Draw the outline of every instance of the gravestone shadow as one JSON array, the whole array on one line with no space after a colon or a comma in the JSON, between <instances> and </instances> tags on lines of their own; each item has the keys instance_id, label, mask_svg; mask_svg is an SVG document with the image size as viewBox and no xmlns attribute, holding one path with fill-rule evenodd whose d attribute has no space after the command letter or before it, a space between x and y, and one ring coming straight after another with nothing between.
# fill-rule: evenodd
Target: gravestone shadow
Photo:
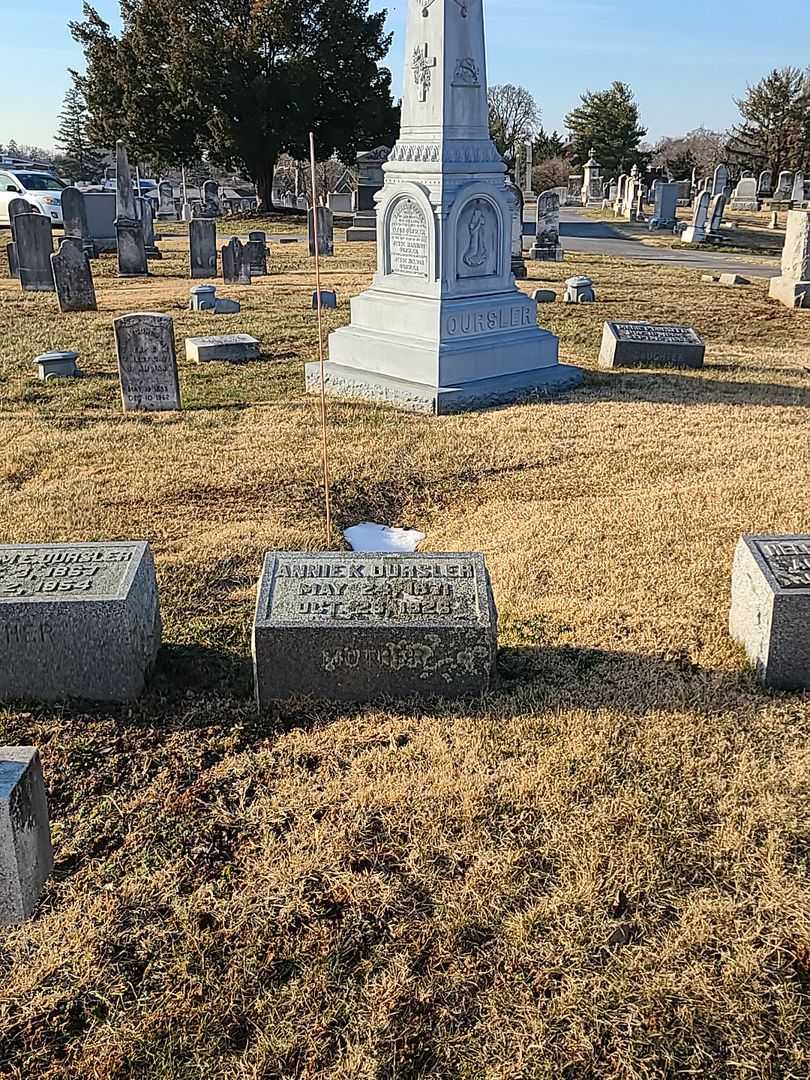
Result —
<instances>
[{"instance_id":1,"label":"gravestone shadow","mask_svg":"<svg viewBox=\"0 0 810 1080\"><path fill-rule=\"evenodd\" d=\"M619 369L612 373L599 371L588 373L584 390L577 395L577 402L588 400L593 403L626 403L630 401L642 401L655 404L695 405L718 404L742 407L757 406L791 408L810 408L810 373L800 368L789 369L797 376L807 378L807 386L795 386L772 382L734 381L710 377L714 366L708 364L701 372L688 376L657 369ZM721 365L716 370L730 370L729 365ZM787 373L787 369L781 368L779 373Z\"/></svg>"}]
</instances>

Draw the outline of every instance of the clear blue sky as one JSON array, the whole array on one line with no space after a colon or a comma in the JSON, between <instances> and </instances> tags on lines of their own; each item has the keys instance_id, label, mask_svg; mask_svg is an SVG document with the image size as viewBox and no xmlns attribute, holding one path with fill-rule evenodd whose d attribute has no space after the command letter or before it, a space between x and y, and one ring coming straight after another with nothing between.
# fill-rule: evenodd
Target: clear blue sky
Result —
<instances>
[{"instance_id":1,"label":"clear blue sky","mask_svg":"<svg viewBox=\"0 0 810 1080\"><path fill-rule=\"evenodd\" d=\"M801 3L763 4L758 0L681 0L677 4L654 0L642 5L632 0L486 0L490 83L514 82L530 89L542 107L545 127L562 129L562 119L584 89L600 89L617 78L629 83L635 91L651 140L703 125L719 129L728 127L738 117L732 98L771 69L789 64L805 68L810 61L810 19L801 17ZM4 92L0 107L0 144L8 141L52 147L57 115L68 83L67 67L81 67L82 57L67 31L67 21L81 17L81 0L41 0L32 9L16 0L0 0L0 70L4 75ZM390 61L398 94L401 86L406 0L372 0L374 9L387 8L395 37ZM116 0L98 0L99 11L115 25L118 8Z\"/></svg>"}]
</instances>

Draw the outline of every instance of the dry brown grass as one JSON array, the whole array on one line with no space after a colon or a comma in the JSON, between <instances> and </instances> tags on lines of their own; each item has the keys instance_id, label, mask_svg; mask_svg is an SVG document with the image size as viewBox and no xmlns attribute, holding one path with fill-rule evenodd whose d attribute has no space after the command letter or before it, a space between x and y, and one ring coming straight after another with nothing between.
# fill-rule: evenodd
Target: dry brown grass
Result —
<instances>
[{"instance_id":1,"label":"dry brown grass","mask_svg":"<svg viewBox=\"0 0 810 1080\"><path fill-rule=\"evenodd\" d=\"M369 518L423 527L432 550L485 550L501 614L500 689L481 704L344 710L304 702L258 721L250 697L248 634L261 555L268 548L317 548L322 541L314 403L302 394L302 363L315 357L310 267L302 248L274 248L273 276L241 290L244 314L232 321L189 314L179 252L164 261L149 284L120 284L102 261L99 313L58 318L54 300L0 281L0 513L4 542L148 537L157 556L167 642L153 687L136 708L2 708L0 742L40 744L50 789L57 867L36 920L0 939L0 1075L17 1078L208 1080L452 1080L661 1080L678 1077L804 1080L810 1075L810 698L759 691L726 632L731 552L740 532L808 529L810 316L768 303L763 282L741 290L714 290L692 272L570 256L563 266L532 266L532 289L584 270L597 280L599 304L540 308L541 320L561 335L564 357L589 367L585 388L564 398L441 420L330 403L337 524ZM130 306L174 313L178 336L235 326L261 337L264 360L247 367L180 365L187 411L175 416L120 416L110 318ZM637 317L694 324L709 341L708 368L696 374L594 371L602 320ZM347 299L370 279L369 248L341 246L327 273L343 301L330 326L348 320ZM79 345L86 379L45 387L32 381L31 356L47 347Z\"/></svg>"}]
</instances>

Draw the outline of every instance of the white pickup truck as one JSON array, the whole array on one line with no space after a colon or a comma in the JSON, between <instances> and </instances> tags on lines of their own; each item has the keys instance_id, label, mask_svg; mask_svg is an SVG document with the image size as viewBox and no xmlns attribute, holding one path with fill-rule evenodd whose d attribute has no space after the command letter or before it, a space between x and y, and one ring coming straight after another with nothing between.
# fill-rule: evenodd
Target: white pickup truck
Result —
<instances>
[{"instance_id":1,"label":"white pickup truck","mask_svg":"<svg viewBox=\"0 0 810 1080\"><path fill-rule=\"evenodd\" d=\"M16 198L24 199L35 209L51 220L52 224L63 225L61 194L67 185L52 173L46 171L23 168L0 168L0 225L9 225L9 203Z\"/></svg>"}]
</instances>

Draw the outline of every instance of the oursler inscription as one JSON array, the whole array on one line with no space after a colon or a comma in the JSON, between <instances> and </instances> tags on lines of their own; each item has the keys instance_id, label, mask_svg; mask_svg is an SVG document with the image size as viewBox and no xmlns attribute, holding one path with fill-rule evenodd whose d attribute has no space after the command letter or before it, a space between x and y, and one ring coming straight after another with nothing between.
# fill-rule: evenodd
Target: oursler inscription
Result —
<instances>
[{"instance_id":1,"label":"oursler inscription","mask_svg":"<svg viewBox=\"0 0 810 1080\"><path fill-rule=\"evenodd\" d=\"M0 698L21 698L51 701L74 697L102 701L132 701L140 694L160 646L161 632L154 564L149 546L141 541L60 545L25 545L0 547Z\"/></svg>"},{"instance_id":2,"label":"oursler inscription","mask_svg":"<svg viewBox=\"0 0 810 1080\"><path fill-rule=\"evenodd\" d=\"M414 276L427 277L429 270L428 247L428 228L424 213L413 199L406 197L398 201L391 214L389 232L390 269L392 273Z\"/></svg>"},{"instance_id":3,"label":"oursler inscription","mask_svg":"<svg viewBox=\"0 0 810 1080\"><path fill-rule=\"evenodd\" d=\"M475 696L487 690L492 678L496 646L496 613L482 555L362 555L347 553L269 553L266 559L258 597L253 639L257 697L260 708L270 701L304 695L359 701L385 697Z\"/></svg>"}]
</instances>

